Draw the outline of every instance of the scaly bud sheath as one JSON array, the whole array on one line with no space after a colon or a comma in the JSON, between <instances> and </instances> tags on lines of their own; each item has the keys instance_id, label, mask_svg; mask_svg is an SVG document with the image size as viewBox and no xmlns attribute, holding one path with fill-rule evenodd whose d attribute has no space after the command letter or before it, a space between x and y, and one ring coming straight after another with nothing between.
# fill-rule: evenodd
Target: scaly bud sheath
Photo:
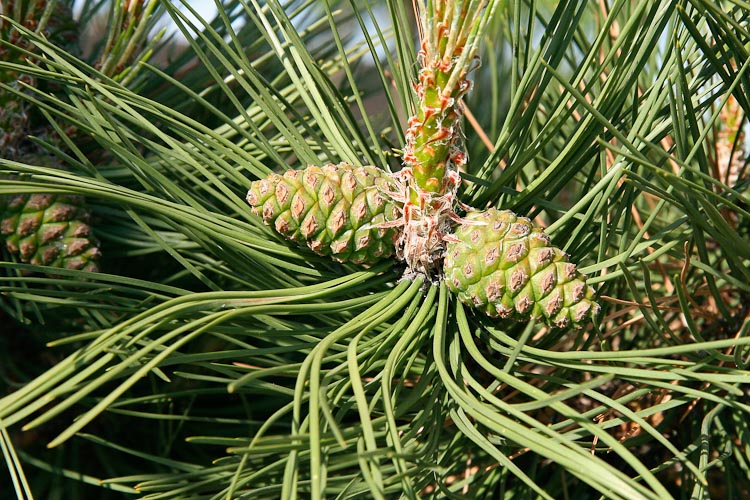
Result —
<instances>
[{"instance_id":1,"label":"scaly bud sheath","mask_svg":"<svg viewBox=\"0 0 750 500\"><path fill-rule=\"evenodd\" d=\"M485 12L488 0L464 1L429 1L425 4L423 0L418 2L420 26L421 46L418 56L420 67L419 80L415 87L417 98L417 111L409 121L406 137L407 141L404 157L405 167L411 170L416 184L410 198L413 203L417 203L420 190L430 193L444 194L447 187L444 180L449 170L457 171L466 160L461 129L462 99L471 86L466 76L476 64L479 42L479 36L494 8L494 1L489 12Z\"/></svg>"},{"instance_id":2,"label":"scaly bud sheath","mask_svg":"<svg viewBox=\"0 0 750 500\"><path fill-rule=\"evenodd\" d=\"M421 0L417 2L421 44L418 60L420 66L419 79L414 88L417 98L416 113L409 119L403 160L404 166L397 176L404 204L402 236L398 243L397 256L408 264L407 275L421 274L429 277L438 272L445 248L444 238L451 230L452 221L457 219L453 210L456 192L460 183L459 169L467 160L461 124L462 112L462 99L471 86L466 76L476 66L479 43L483 32L498 2L494 0Z\"/></svg>"}]
</instances>

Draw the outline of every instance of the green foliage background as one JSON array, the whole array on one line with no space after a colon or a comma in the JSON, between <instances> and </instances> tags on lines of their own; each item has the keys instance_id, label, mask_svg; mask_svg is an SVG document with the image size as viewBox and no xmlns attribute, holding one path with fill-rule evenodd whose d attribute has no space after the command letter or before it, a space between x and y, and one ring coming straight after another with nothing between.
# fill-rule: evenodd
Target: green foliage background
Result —
<instances>
[{"instance_id":1,"label":"green foliage background","mask_svg":"<svg viewBox=\"0 0 750 500\"><path fill-rule=\"evenodd\" d=\"M470 157L460 198L474 208L504 207L537 220L588 276L604 309L597 322L578 332L479 317L449 296L444 286L401 281L398 262L386 262L368 269L334 263L301 248L291 247L251 214L244 199L249 183L273 171L339 161L397 169L416 71L413 14L409 2L224 1L216 20L192 22L168 0L158 6L191 41L187 52L162 67L143 62L135 79L120 82L27 30L46 59L23 70L60 86L57 94L29 92L26 97L60 131L75 128L59 148L42 136L35 140L65 161L68 171L0 159L0 193L71 192L87 196L104 256L102 273L46 269L17 262L8 254L0 264L0 292L5 316L0 343L0 449L9 469L0 486L20 498L138 498L159 499L287 498L745 498L749 490L750 203L747 146L732 124L747 125L750 7L743 1L500 2L466 106L478 125L465 124ZM82 16L100 6L89 1Z\"/></svg>"}]
</instances>

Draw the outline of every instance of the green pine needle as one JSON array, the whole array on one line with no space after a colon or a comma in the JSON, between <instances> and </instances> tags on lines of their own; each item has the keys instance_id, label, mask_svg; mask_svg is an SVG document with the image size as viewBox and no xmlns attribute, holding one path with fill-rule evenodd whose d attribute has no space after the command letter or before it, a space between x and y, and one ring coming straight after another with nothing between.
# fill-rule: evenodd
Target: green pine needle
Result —
<instances>
[{"instance_id":1,"label":"green pine needle","mask_svg":"<svg viewBox=\"0 0 750 500\"><path fill-rule=\"evenodd\" d=\"M388 261L367 269L333 262L284 241L252 214L244 199L250 182L277 171L339 161L399 170L417 65L417 17L400 1L226 0L214 20L188 16L189 3L149 2L143 12L165 12L187 40L183 53L163 63L148 53L164 44L149 27L157 20L150 14L128 29L114 22L103 39L115 41L85 59L18 25L40 56L25 63L0 61L0 74L20 69L44 85L19 89L0 79L1 90L34 110L35 126L22 146L47 151L66 163L66 171L6 158L0 159L0 196L41 192L85 195L104 254L100 274L19 263L3 246L0 262L0 449L9 473L0 474L0 491L13 491L17 498L120 498L129 494L151 499L327 498L746 498L750 487L748 432L750 368L750 147L747 143L750 23L744 3L691 0L679 2L452 2L477 9L482 21L464 32L482 60L466 102L466 141L470 156L458 198L473 207L511 209L544 225L554 244L568 252L596 290L604 312L581 332L550 330L540 324L490 320L466 309L441 286L399 280L398 263ZM90 21L104 4L95 0L84 4L81 19ZM124 60L132 61L131 76L111 72ZM418 1L424 14L438 3Z\"/></svg>"}]
</instances>

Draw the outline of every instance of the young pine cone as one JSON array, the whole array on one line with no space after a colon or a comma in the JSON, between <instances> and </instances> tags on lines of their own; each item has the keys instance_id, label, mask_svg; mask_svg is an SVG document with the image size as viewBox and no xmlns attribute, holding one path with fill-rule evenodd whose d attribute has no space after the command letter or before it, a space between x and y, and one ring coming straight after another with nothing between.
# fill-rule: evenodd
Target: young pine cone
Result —
<instances>
[{"instance_id":1,"label":"young pine cone","mask_svg":"<svg viewBox=\"0 0 750 500\"><path fill-rule=\"evenodd\" d=\"M395 189L390 176L382 170L372 166L356 167L341 163L337 165L329 164L322 167L310 166L303 170L289 170L282 175L272 174L266 178L252 183L246 198L255 214L261 216L265 223L272 226L287 239L306 244L319 255L329 256L338 261L362 264L371 264L393 255L399 230L395 227L382 226L399 218L400 210L386 193Z\"/></svg>"},{"instance_id":2,"label":"young pine cone","mask_svg":"<svg viewBox=\"0 0 750 500\"><path fill-rule=\"evenodd\" d=\"M465 218L469 223L458 226L454 234L458 241L448 243L444 263L445 282L462 302L478 309L492 317L543 318L549 325L562 328L572 325L579 326L588 318L596 315L600 308L593 300L594 290L586 284L585 277L576 270L576 266L568 261L565 253L550 244L550 239L541 229L533 225L529 219L517 216L511 212L491 209L484 212L474 211L468 213Z\"/></svg>"},{"instance_id":3,"label":"young pine cone","mask_svg":"<svg viewBox=\"0 0 750 500\"><path fill-rule=\"evenodd\" d=\"M83 197L65 194L36 193L0 196L0 236L4 239L7 250L18 257L21 262L77 270L98 271L98 261L101 254L88 222L89 214L83 206Z\"/></svg>"}]
</instances>

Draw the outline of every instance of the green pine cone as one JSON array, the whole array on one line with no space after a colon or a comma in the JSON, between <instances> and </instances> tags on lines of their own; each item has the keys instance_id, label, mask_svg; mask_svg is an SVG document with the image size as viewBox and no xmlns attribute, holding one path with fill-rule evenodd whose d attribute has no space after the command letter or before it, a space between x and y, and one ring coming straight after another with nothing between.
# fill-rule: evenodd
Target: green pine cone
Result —
<instances>
[{"instance_id":1,"label":"green pine cone","mask_svg":"<svg viewBox=\"0 0 750 500\"><path fill-rule=\"evenodd\" d=\"M98 244L88 223L89 213L83 206L83 198L75 195L41 193L0 196L0 235L4 239L7 250L23 263L97 272L100 255Z\"/></svg>"},{"instance_id":2,"label":"green pine cone","mask_svg":"<svg viewBox=\"0 0 750 500\"><path fill-rule=\"evenodd\" d=\"M573 264L569 262L565 253L550 244L550 239L541 228L534 226L528 218L515 216L512 212L492 209L483 212L471 211L464 217L468 223L456 228L454 235L457 241L448 242L444 264L445 283L462 302L478 309L492 317L543 318L549 325L561 328L571 325L580 326L585 320L598 314L600 308L593 298L594 292Z\"/></svg>"},{"instance_id":3,"label":"green pine cone","mask_svg":"<svg viewBox=\"0 0 750 500\"><path fill-rule=\"evenodd\" d=\"M362 264L372 264L394 254L399 231L396 227L378 227L380 225L400 218L400 210L384 192L394 190L393 182L388 174L382 170L372 166L356 167L341 163L337 165L329 164L322 167L310 166L303 170L289 170L282 175L272 174L266 178L252 183L246 198L255 214L261 216L265 223L272 226L287 239L307 245L317 254L329 256L338 261Z\"/></svg>"}]
</instances>

